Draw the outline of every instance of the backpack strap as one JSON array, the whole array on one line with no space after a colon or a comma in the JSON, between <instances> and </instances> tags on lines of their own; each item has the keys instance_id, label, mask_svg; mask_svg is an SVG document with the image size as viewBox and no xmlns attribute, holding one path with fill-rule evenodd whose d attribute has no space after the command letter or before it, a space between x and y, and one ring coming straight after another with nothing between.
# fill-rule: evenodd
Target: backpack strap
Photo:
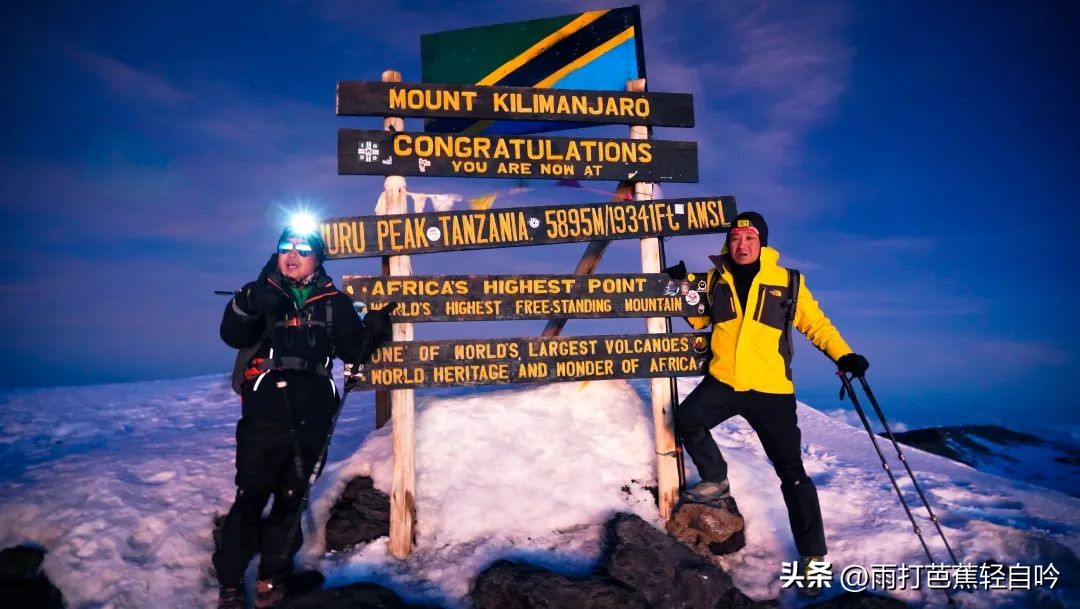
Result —
<instances>
[{"instance_id":1,"label":"backpack strap","mask_svg":"<svg viewBox=\"0 0 1080 609\"><path fill-rule=\"evenodd\" d=\"M255 368L260 374L271 370L293 370L306 371L325 376L330 376L330 369L325 365L315 361L293 356L275 356L274 360L262 359L251 367Z\"/></svg>"},{"instance_id":2,"label":"backpack strap","mask_svg":"<svg viewBox=\"0 0 1080 609\"><path fill-rule=\"evenodd\" d=\"M707 290L706 294L708 307L711 309L713 302L713 291L720 278L720 270L715 268L708 270Z\"/></svg>"},{"instance_id":3,"label":"backpack strap","mask_svg":"<svg viewBox=\"0 0 1080 609\"><path fill-rule=\"evenodd\" d=\"M787 269L788 275L788 297L785 302L786 308L786 320L784 332L786 333L789 346L789 352L794 354L793 325L797 310L801 279L801 275L799 271L795 269Z\"/></svg>"},{"instance_id":4,"label":"backpack strap","mask_svg":"<svg viewBox=\"0 0 1080 609\"><path fill-rule=\"evenodd\" d=\"M795 269L788 269L788 284L789 292L787 302L788 307L787 314L787 322L789 325L793 323L795 318L800 288L801 273Z\"/></svg>"},{"instance_id":5,"label":"backpack strap","mask_svg":"<svg viewBox=\"0 0 1080 609\"><path fill-rule=\"evenodd\" d=\"M333 313L332 298L327 298L325 301L325 325L326 331L330 344L330 359L332 359L334 355L335 339L333 328Z\"/></svg>"}]
</instances>

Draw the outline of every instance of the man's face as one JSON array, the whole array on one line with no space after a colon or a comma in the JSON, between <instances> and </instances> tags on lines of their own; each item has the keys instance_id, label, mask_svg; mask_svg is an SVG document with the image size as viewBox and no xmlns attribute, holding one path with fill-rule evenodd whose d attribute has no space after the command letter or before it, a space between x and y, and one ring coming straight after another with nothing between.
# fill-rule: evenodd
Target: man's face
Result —
<instances>
[{"instance_id":1,"label":"man's face","mask_svg":"<svg viewBox=\"0 0 1080 609\"><path fill-rule=\"evenodd\" d=\"M751 230L740 230L731 235L728 245L728 249L733 261L737 264L742 265L751 264L758 260L760 255L761 247L759 236Z\"/></svg>"},{"instance_id":2,"label":"man's face","mask_svg":"<svg viewBox=\"0 0 1080 609\"><path fill-rule=\"evenodd\" d=\"M317 258L315 253L304 239L292 237L279 244L278 259L278 269L281 274L291 279L296 280L302 279L314 273L317 265ZM282 253L286 243L291 244L291 248ZM301 256L300 252L306 250L307 256Z\"/></svg>"}]
</instances>

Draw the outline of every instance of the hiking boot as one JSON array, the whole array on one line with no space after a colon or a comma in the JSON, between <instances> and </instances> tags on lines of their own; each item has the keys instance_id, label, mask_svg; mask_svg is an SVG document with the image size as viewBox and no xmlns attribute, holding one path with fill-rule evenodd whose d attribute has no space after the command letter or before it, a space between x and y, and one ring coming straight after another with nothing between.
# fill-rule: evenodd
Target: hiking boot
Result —
<instances>
[{"instance_id":1,"label":"hiking boot","mask_svg":"<svg viewBox=\"0 0 1080 609\"><path fill-rule=\"evenodd\" d=\"M700 482L696 485L682 492L682 497L685 501L697 503L721 503L721 500L727 499L731 497L729 481L726 479L720 482L706 481Z\"/></svg>"},{"instance_id":2,"label":"hiking boot","mask_svg":"<svg viewBox=\"0 0 1080 609\"><path fill-rule=\"evenodd\" d=\"M253 607L256 609L270 609L278 606L284 598L286 593L286 585L284 579L261 579L256 582L255 591L255 597Z\"/></svg>"},{"instance_id":3,"label":"hiking boot","mask_svg":"<svg viewBox=\"0 0 1080 609\"><path fill-rule=\"evenodd\" d=\"M243 586L224 586L219 586L219 597L217 607L219 609L243 609Z\"/></svg>"},{"instance_id":4,"label":"hiking boot","mask_svg":"<svg viewBox=\"0 0 1080 609\"><path fill-rule=\"evenodd\" d=\"M832 574L830 565L825 561L823 556L802 556L800 566L803 584L798 590L801 596L808 597L817 597L823 592L825 587L831 587ZM811 562L816 564L811 566Z\"/></svg>"}]
</instances>

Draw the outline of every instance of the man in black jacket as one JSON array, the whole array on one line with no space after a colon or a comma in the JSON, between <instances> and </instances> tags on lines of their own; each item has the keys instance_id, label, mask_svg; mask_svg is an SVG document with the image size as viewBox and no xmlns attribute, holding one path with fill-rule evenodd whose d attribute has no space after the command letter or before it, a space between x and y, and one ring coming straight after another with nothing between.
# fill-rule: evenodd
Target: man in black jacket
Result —
<instances>
[{"instance_id":1,"label":"man in black jacket","mask_svg":"<svg viewBox=\"0 0 1080 609\"><path fill-rule=\"evenodd\" d=\"M394 305L368 313L362 322L348 297L337 290L321 266L326 252L319 234L286 228L279 239L277 253L272 255L256 281L246 284L226 307L219 331L223 341L235 349L254 349L242 387L242 416L237 425L236 479L237 495L224 523L221 545L212 557L220 585L219 608L230 609L243 607L243 575L255 552L261 555L253 605L259 609L276 606L284 595L284 578L291 572L293 557L303 543L298 519L309 476L322 453L340 398L331 374L333 357L349 363L362 363L390 334L389 314ZM261 515L271 495L274 499L270 515L264 520Z\"/></svg>"}]
</instances>

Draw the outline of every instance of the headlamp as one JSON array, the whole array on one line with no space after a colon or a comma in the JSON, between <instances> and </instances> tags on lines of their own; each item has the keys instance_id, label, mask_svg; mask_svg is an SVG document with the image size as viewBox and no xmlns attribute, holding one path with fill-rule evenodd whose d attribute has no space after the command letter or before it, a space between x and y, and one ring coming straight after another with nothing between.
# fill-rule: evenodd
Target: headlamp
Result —
<instances>
[{"instance_id":1,"label":"headlamp","mask_svg":"<svg viewBox=\"0 0 1080 609\"><path fill-rule=\"evenodd\" d=\"M315 217L311 214L307 212L301 211L292 214L289 221L289 225L290 233L300 237L311 236L317 234L318 228L318 223Z\"/></svg>"}]
</instances>

